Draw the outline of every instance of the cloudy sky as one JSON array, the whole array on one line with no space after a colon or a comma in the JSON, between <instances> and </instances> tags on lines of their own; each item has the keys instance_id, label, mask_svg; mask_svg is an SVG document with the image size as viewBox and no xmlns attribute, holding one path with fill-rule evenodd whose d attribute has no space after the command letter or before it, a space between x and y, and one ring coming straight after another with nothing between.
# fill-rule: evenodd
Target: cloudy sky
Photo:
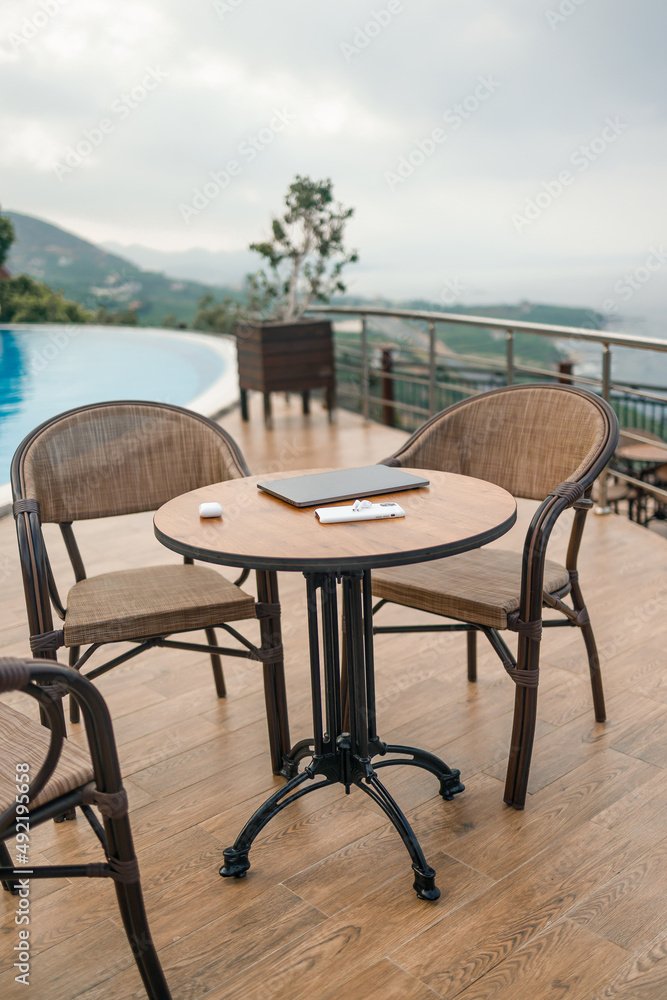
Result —
<instances>
[{"instance_id":1,"label":"cloudy sky","mask_svg":"<svg viewBox=\"0 0 667 1000\"><path fill-rule=\"evenodd\" d=\"M295 173L332 178L337 198L356 209L347 241L359 250L360 264L347 272L350 292L473 303L528 298L640 315L667 315L667 131L665 123L667 6L660 0L286 0L3 0L0 12L1 120L0 199L4 208L37 215L89 239L175 250L197 247L238 252L263 235Z\"/></svg>"}]
</instances>

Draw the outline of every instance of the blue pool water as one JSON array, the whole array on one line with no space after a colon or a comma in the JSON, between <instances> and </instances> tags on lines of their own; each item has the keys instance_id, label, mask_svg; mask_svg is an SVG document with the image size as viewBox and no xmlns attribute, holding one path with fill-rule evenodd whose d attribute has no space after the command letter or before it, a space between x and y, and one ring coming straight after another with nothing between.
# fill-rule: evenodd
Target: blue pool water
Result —
<instances>
[{"instance_id":1,"label":"blue pool water","mask_svg":"<svg viewBox=\"0 0 667 1000\"><path fill-rule=\"evenodd\" d=\"M140 399L186 405L212 385L224 373L225 359L211 347L181 336L153 334L140 329L45 325L24 329L0 329L0 484L8 482L11 459L17 446L30 430L56 414L80 405L114 399Z\"/></svg>"}]
</instances>

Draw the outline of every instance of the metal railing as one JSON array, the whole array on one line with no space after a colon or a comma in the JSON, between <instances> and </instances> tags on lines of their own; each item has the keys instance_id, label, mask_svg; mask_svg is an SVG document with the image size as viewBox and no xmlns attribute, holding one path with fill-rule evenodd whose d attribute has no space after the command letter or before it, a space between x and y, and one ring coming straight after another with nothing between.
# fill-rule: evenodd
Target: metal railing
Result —
<instances>
[{"instance_id":1,"label":"metal railing","mask_svg":"<svg viewBox=\"0 0 667 1000\"><path fill-rule=\"evenodd\" d=\"M614 407L622 427L635 429L634 439L660 445L655 439L641 438L642 429L667 439L667 387L628 384L612 379L613 350L620 347L667 354L667 340L582 328L434 311L327 305L311 307L307 313L329 316L333 319L360 319L359 338L337 339L336 360L339 397L343 406L385 423L397 423L410 430L441 409L463 397L500 385L544 379L583 385L598 393ZM601 345L600 378L574 374L570 365L562 365L560 370L517 361L517 334L562 341L578 341ZM450 352L438 335L439 324L482 329L506 340L503 359L462 354ZM369 322L373 317L403 321L399 337L373 336ZM638 486L664 504L667 499L667 491L615 470L614 477ZM599 482L599 512L608 511L606 476Z\"/></svg>"}]
</instances>

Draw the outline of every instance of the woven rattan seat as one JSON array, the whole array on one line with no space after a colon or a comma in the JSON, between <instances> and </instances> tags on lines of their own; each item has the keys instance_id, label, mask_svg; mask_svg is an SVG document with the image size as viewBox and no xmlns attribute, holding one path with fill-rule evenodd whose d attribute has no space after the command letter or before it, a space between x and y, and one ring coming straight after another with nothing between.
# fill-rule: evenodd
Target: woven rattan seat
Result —
<instances>
[{"instance_id":1,"label":"woven rattan seat","mask_svg":"<svg viewBox=\"0 0 667 1000\"><path fill-rule=\"evenodd\" d=\"M213 570L205 567L189 565L166 565L103 574L77 583L69 592L64 630L65 646L75 646L93 642L106 643L131 639L139 635L148 636L204 629L213 622L220 623L255 617L255 599Z\"/></svg>"},{"instance_id":2,"label":"woven rattan seat","mask_svg":"<svg viewBox=\"0 0 667 1000\"><path fill-rule=\"evenodd\" d=\"M491 628L504 629L508 627L507 615L519 609L521 591L522 553L493 549L492 554L492 571L489 565L489 552L480 550L412 566L376 570L373 574L373 594L387 601L462 621L472 621ZM565 567L547 559L545 566L545 587L550 593L569 587L569 574Z\"/></svg>"},{"instance_id":3,"label":"woven rattan seat","mask_svg":"<svg viewBox=\"0 0 667 1000\"><path fill-rule=\"evenodd\" d=\"M122 783L113 730L107 706L100 692L85 678L70 669L45 660L23 660L0 657L0 693L19 690L39 704L43 726L8 705L0 702L0 881L5 891L26 899L35 879L95 879L113 883L123 926L149 1000L172 1000L150 932L140 882L139 866L133 845L128 812L128 797ZM84 862L41 865L33 865L34 830L45 821L77 818L79 808L100 844L102 860L91 863L86 842ZM85 750L67 741L59 691L69 691L76 699L84 716L87 744ZM13 976L29 973L30 966L15 951ZM47 854L57 850L57 834ZM129 986L134 997L138 979ZM33 935L33 916L31 912L29 935ZM100 952L104 949L104 936L99 939ZM27 978L16 980L31 986ZM66 988L61 981L58 995ZM93 938L86 947L93 949ZM79 982L75 994L83 988Z\"/></svg>"},{"instance_id":4,"label":"woven rattan seat","mask_svg":"<svg viewBox=\"0 0 667 1000\"><path fill-rule=\"evenodd\" d=\"M239 448L223 428L207 418L183 408L153 402L123 401L92 404L58 415L31 432L19 446L12 462L12 489L32 651L55 660L60 646L68 648L70 665L80 670L102 643L131 642L134 646L85 671L90 680L152 646L161 646L209 653L218 697L226 694L220 654L250 658L263 663L272 765L279 772L289 741L276 573L256 572L258 600L239 588L250 572L246 569L234 584L216 570L185 559L185 564L128 568L122 553L118 570L88 576L74 535L73 522L153 511L174 497L210 485L250 474ZM59 525L76 581L63 602L51 568L42 530L44 522ZM254 643L229 623L252 619L259 634ZM206 644L173 637L199 629L205 632ZM229 648L218 645L217 628L232 636L238 645ZM70 718L78 721L77 702L70 700ZM105 571L113 564L114 552L105 553ZM64 624L54 629L53 610Z\"/></svg>"},{"instance_id":5,"label":"woven rattan seat","mask_svg":"<svg viewBox=\"0 0 667 1000\"><path fill-rule=\"evenodd\" d=\"M618 424L612 409L596 395L569 386L547 384L510 386L465 399L427 421L385 464L399 467L442 470L493 482L519 498L540 501L519 554L489 546L444 560L374 571L372 578L373 595L380 598L373 611L378 612L388 601L453 620L451 624L428 626L429 631L466 631L468 636L468 678L476 680L476 632L483 631L516 685L515 709L505 789L505 801L520 809L524 807L535 728L541 639L544 624L580 627L586 646L596 720L605 721L605 711L597 648L579 583L577 560L592 484L612 456L618 435ZM569 507L576 507L565 566L545 559L548 542L557 518ZM519 633L516 657L499 632L508 629ZM374 625L374 632L418 631L420 626ZM542 620L545 606L561 617ZM571 605L562 600L570 595Z\"/></svg>"},{"instance_id":6,"label":"woven rattan seat","mask_svg":"<svg viewBox=\"0 0 667 1000\"><path fill-rule=\"evenodd\" d=\"M50 741L50 733L48 729L7 705L0 703L0 811L5 811L16 799L16 774L15 765L18 749L22 760L30 765L29 774L36 774L47 753ZM56 769L46 785L28 806L32 809L93 781L94 775L90 755L68 740L64 740L62 750Z\"/></svg>"}]
</instances>

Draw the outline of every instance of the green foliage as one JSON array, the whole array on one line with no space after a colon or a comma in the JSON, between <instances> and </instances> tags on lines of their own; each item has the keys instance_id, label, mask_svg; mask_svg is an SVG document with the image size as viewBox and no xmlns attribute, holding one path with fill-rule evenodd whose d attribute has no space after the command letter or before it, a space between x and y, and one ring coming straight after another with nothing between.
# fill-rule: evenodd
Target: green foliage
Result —
<instances>
[{"instance_id":1,"label":"green foliage","mask_svg":"<svg viewBox=\"0 0 667 1000\"><path fill-rule=\"evenodd\" d=\"M13 225L10 219L4 216L0 216L0 267L3 266L7 258L11 246L15 239L15 233Z\"/></svg>"},{"instance_id":2,"label":"green foliage","mask_svg":"<svg viewBox=\"0 0 667 1000\"><path fill-rule=\"evenodd\" d=\"M198 309L192 323L192 329L234 335L238 324L265 314L269 307L269 299L257 283L255 275L248 275L242 292L225 295L222 301L217 301L213 293L208 293L200 298Z\"/></svg>"},{"instance_id":3,"label":"green foliage","mask_svg":"<svg viewBox=\"0 0 667 1000\"><path fill-rule=\"evenodd\" d=\"M234 334L237 323L245 317L245 310L241 303L235 300L231 296L227 296L219 303L211 292L200 298L198 310L193 320L192 327L197 330L230 334Z\"/></svg>"},{"instance_id":4,"label":"green foliage","mask_svg":"<svg viewBox=\"0 0 667 1000\"><path fill-rule=\"evenodd\" d=\"M193 329L209 332L233 333L239 314L239 304L233 300L230 296L226 296L221 303L217 301L212 293L208 293L200 299L197 311L192 322Z\"/></svg>"},{"instance_id":5,"label":"green foliage","mask_svg":"<svg viewBox=\"0 0 667 1000\"><path fill-rule=\"evenodd\" d=\"M93 319L92 314L76 303L66 300L60 291L56 292L43 283L35 280L26 274L0 281L0 318L5 322L40 323L44 322L59 323L88 323Z\"/></svg>"},{"instance_id":6,"label":"green foliage","mask_svg":"<svg viewBox=\"0 0 667 1000\"><path fill-rule=\"evenodd\" d=\"M271 315L278 320L289 321L297 319L312 302L328 302L331 294L346 291L340 276L345 265L358 261L357 252L345 252L343 240L346 223L354 211L334 202L332 180L316 181L297 175L285 197L286 210L282 217L272 219L271 239L249 245L250 249L260 254L268 268L248 277L249 303L248 312L255 315Z\"/></svg>"},{"instance_id":7,"label":"green foliage","mask_svg":"<svg viewBox=\"0 0 667 1000\"><path fill-rule=\"evenodd\" d=\"M125 309L111 310L101 305L91 317L92 322L104 325L134 326L138 325L137 309Z\"/></svg>"},{"instance_id":8,"label":"green foliage","mask_svg":"<svg viewBox=\"0 0 667 1000\"><path fill-rule=\"evenodd\" d=\"M32 277L62 291L65 297L94 312L99 307L114 310L137 309L138 323L149 326L159 326L166 314L173 314L177 326L190 324L197 310L197 304L205 293L212 290L221 295L227 292L226 288L214 288L203 282L175 279L160 273L144 271L124 258L110 253L57 227L38 219L8 211L7 216L16 231L16 240L11 248L7 265L13 274L27 273Z\"/></svg>"}]
</instances>

